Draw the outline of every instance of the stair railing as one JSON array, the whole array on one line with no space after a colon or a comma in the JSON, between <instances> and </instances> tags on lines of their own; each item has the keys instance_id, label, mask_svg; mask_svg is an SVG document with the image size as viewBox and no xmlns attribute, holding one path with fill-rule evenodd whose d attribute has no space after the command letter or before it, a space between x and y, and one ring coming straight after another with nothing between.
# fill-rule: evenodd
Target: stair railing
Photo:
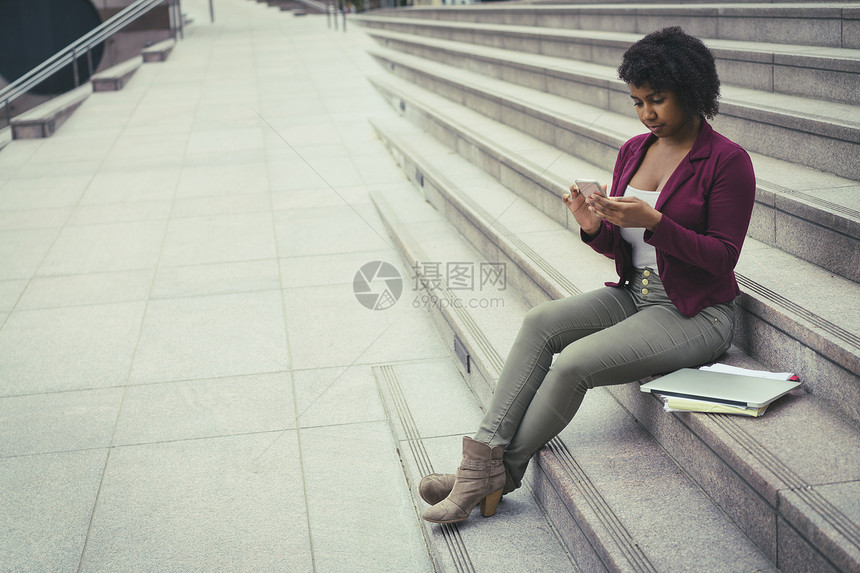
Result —
<instances>
[{"instance_id":1,"label":"stair railing","mask_svg":"<svg viewBox=\"0 0 860 573\"><path fill-rule=\"evenodd\" d=\"M180 0L138 0L113 16L68 46L64 48L4 88L0 92L0 109L5 109L6 123L11 121L10 104L34 87L71 63L76 87L80 85L78 66L78 59L85 54L90 78L94 72L91 51L95 47L160 4L168 3L172 22L176 22L180 37L184 36L180 4Z\"/></svg>"}]
</instances>

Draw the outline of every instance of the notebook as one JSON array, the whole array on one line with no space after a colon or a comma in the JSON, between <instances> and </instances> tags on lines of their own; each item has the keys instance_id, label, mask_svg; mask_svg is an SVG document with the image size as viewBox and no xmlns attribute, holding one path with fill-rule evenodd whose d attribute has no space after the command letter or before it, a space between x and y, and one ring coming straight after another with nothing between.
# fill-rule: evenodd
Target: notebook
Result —
<instances>
[{"instance_id":1,"label":"notebook","mask_svg":"<svg viewBox=\"0 0 860 573\"><path fill-rule=\"evenodd\" d=\"M749 408L761 408L800 385L800 381L790 381L711 371L685 368L676 371L640 386L641 391L692 399L705 400Z\"/></svg>"}]
</instances>

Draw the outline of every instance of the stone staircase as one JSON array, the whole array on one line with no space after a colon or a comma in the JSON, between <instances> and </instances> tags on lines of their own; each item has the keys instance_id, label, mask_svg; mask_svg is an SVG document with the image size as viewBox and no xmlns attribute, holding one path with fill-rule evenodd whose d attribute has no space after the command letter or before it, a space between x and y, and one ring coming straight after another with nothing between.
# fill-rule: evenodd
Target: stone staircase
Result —
<instances>
[{"instance_id":1,"label":"stone staircase","mask_svg":"<svg viewBox=\"0 0 860 573\"><path fill-rule=\"evenodd\" d=\"M72 116L75 111L93 92L117 91L123 89L130 79L144 63L156 63L166 61L175 45L175 39L168 39L143 48L139 55L130 58L93 75L89 80L76 88L53 98L11 118L7 135L0 131L0 149L13 140L18 139L34 139L50 137Z\"/></svg>"},{"instance_id":2,"label":"stone staircase","mask_svg":"<svg viewBox=\"0 0 860 573\"><path fill-rule=\"evenodd\" d=\"M326 14L326 3L322 3L315 0L311 1L291 0L256 0L259 2L264 3L281 11L290 12L297 16L303 16L309 13L314 14Z\"/></svg>"},{"instance_id":3,"label":"stone staircase","mask_svg":"<svg viewBox=\"0 0 860 573\"><path fill-rule=\"evenodd\" d=\"M591 392L571 425L538 454L526 481L582 571L860 571L860 286L860 128L857 101L860 85L860 7L837 3L634 4L513 3L381 11L355 18L380 45L371 51L383 70L370 80L404 119L374 125L415 189L376 191L373 201L407 262L427 289L425 299L453 353L463 361L462 375L481 405L486 405L523 314L532 304L596 288L615 277L613 263L581 244L560 198L575 177L608 181L619 145L643 130L614 71L624 50L645 33L672 24L701 37L715 53L723 84L721 111L713 126L749 150L757 173L757 199L750 230L736 273L743 293L737 300L735 345L720 362L800 374L803 388L773 404L763 418L749 419L721 415L664 413L660 402L632 384ZM502 308L481 308L487 292L465 293L439 283L435 264L457 261L504 266L508 288Z\"/></svg>"}]
</instances>

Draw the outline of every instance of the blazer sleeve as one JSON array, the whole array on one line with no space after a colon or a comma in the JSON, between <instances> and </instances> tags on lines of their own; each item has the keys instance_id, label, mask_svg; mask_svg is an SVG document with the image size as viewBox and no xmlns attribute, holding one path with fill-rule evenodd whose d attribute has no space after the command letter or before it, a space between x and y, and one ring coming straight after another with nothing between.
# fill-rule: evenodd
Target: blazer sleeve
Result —
<instances>
[{"instance_id":1,"label":"blazer sleeve","mask_svg":"<svg viewBox=\"0 0 860 573\"><path fill-rule=\"evenodd\" d=\"M620 230L614 225L603 220L597 234L590 236L580 229L580 239L597 252L609 258L614 259L619 251L619 242L623 240L620 235ZM633 147L639 138L633 138L625 143L619 151L613 171L612 180L612 187L610 191L610 196L617 196L623 193L617 189L623 171L633 152Z\"/></svg>"},{"instance_id":2,"label":"blazer sleeve","mask_svg":"<svg viewBox=\"0 0 860 573\"><path fill-rule=\"evenodd\" d=\"M655 232L645 231L644 240L661 251L701 270L713 277L723 276L733 271L739 257L749 224L755 198L756 183L752 163L747 153L739 146L718 157L714 172L713 183L707 196L704 232L699 233L681 226L665 214Z\"/></svg>"}]
</instances>

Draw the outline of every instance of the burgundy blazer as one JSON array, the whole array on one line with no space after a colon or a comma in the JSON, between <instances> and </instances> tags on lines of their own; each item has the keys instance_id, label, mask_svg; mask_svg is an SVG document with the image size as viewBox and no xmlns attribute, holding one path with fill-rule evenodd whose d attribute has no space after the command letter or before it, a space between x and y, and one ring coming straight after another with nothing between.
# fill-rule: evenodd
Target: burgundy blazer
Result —
<instances>
[{"instance_id":1,"label":"burgundy blazer","mask_svg":"<svg viewBox=\"0 0 860 573\"><path fill-rule=\"evenodd\" d=\"M692 317L705 307L733 300L740 293L733 270L738 260L750 221L756 190L755 176L750 158L743 148L716 132L706 121L702 120L700 132L689 154L682 160L661 191L656 206L663 216L655 233L643 229L645 242L655 247L658 271L668 296L681 313ZM590 238L581 232L582 239L598 252L615 260L620 282L605 283L609 286L617 286L630 278L634 269L630 244L621 238L620 229L604 220L598 234ZM611 196L622 196L650 146L657 138L650 133L633 137L621 147L614 169Z\"/></svg>"}]
</instances>

